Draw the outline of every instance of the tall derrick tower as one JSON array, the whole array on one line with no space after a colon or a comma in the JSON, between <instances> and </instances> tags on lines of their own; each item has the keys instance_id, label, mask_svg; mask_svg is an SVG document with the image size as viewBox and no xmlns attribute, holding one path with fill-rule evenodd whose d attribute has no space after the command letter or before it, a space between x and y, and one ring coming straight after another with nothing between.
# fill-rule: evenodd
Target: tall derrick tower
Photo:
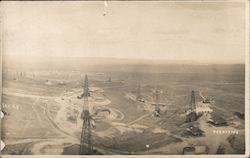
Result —
<instances>
[{"instance_id":1,"label":"tall derrick tower","mask_svg":"<svg viewBox=\"0 0 250 158\"><path fill-rule=\"evenodd\" d=\"M198 117L195 110L196 110L195 94L194 90L191 91L191 92L191 95L190 106L190 110L191 112L187 115L186 119L186 122L192 122L197 120L198 118Z\"/></svg>"},{"instance_id":2,"label":"tall derrick tower","mask_svg":"<svg viewBox=\"0 0 250 158\"><path fill-rule=\"evenodd\" d=\"M88 79L87 75L85 76L84 87L84 92L82 96L83 96L84 100L84 109L81 115L81 117L83 120L82 132L81 134L80 147L79 154L82 155L89 155L93 153L93 147L91 139L91 118L89 110L88 96L90 96L89 90Z\"/></svg>"}]
</instances>

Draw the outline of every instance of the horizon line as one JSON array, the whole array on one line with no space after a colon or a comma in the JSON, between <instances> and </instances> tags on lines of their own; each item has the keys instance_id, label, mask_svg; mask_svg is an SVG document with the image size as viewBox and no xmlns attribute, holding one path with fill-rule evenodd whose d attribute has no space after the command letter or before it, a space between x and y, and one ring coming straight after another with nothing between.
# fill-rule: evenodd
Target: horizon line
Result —
<instances>
[{"instance_id":1,"label":"horizon line","mask_svg":"<svg viewBox=\"0 0 250 158\"><path fill-rule=\"evenodd\" d=\"M140 61L152 61L151 65L152 64L157 64L157 63L154 62L161 62L159 63L158 64L182 64L195 65L199 64L204 65L209 64L227 65L228 64L232 65L239 64L246 64L244 59L243 61L241 60L198 60L180 59L170 59L150 58L135 58L117 57L99 57L81 56L69 56L47 55L29 55L29 57L29 58L26 58L22 58L25 60L31 60L33 59L28 59L31 58L36 58L40 57L45 58L50 58L50 59L54 57L57 58L67 58L67 59L71 58L75 58L80 59L78 58L87 59L114 59L121 60ZM6 56L3 55L3 61L5 57L7 59L15 57L19 59L17 60L21 60L19 55L10 54ZM180 62L184 62L185 63L180 63ZM140 64L139 62L138 64ZM165 62L167 63L164 63ZM172 63L169 63L170 62Z\"/></svg>"}]
</instances>

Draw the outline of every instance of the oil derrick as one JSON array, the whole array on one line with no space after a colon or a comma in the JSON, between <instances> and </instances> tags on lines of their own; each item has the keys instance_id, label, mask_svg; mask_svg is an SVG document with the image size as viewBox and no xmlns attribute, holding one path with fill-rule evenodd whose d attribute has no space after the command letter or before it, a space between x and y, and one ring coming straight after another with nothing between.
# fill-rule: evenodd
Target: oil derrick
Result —
<instances>
[{"instance_id":1,"label":"oil derrick","mask_svg":"<svg viewBox=\"0 0 250 158\"><path fill-rule=\"evenodd\" d=\"M187 115L186 120L186 122L192 122L197 120L197 115L195 111L196 107L195 97L195 93L192 89L191 94L190 108L191 112Z\"/></svg>"},{"instance_id":2,"label":"oil derrick","mask_svg":"<svg viewBox=\"0 0 250 158\"><path fill-rule=\"evenodd\" d=\"M85 78L84 87L83 99L84 97L84 106L86 109L87 110L83 110L81 117L83 120L83 125L82 130L80 143L80 147L79 154L82 155L89 155L93 153L93 146L91 140L91 118L89 110L89 106L88 99L89 94L88 79L86 74Z\"/></svg>"},{"instance_id":3,"label":"oil derrick","mask_svg":"<svg viewBox=\"0 0 250 158\"><path fill-rule=\"evenodd\" d=\"M160 91L158 90L156 90L155 95L155 113L154 111L155 116L159 116L160 114L159 100Z\"/></svg>"}]
</instances>

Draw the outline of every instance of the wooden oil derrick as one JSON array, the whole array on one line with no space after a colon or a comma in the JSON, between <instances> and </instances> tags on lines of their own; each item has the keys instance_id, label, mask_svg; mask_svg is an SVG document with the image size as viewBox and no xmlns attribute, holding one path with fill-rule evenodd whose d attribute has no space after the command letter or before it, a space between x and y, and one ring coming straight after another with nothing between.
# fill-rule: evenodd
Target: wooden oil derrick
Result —
<instances>
[{"instance_id":1,"label":"wooden oil derrick","mask_svg":"<svg viewBox=\"0 0 250 158\"><path fill-rule=\"evenodd\" d=\"M195 93L193 89L191 92L191 99L190 104L191 112L194 112L196 108L195 95Z\"/></svg>"},{"instance_id":2,"label":"wooden oil derrick","mask_svg":"<svg viewBox=\"0 0 250 158\"><path fill-rule=\"evenodd\" d=\"M198 117L195 110L196 110L196 107L195 94L194 90L192 90L191 93L190 107L190 111L192 111L187 115L186 119L186 122L191 122L196 121Z\"/></svg>"},{"instance_id":3,"label":"wooden oil derrick","mask_svg":"<svg viewBox=\"0 0 250 158\"><path fill-rule=\"evenodd\" d=\"M84 107L86 107L86 110L83 110L81 117L83 120L82 132L81 134L80 147L79 154L82 155L89 155L93 154L93 147L91 139L91 118L89 110L89 105L88 101L89 91L88 78L86 74L84 84L84 91L83 95L84 101Z\"/></svg>"},{"instance_id":4,"label":"wooden oil derrick","mask_svg":"<svg viewBox=\"0 0 250 158\"><path fill-rule=\"evenodd\" d=\"M84 110L82 114L83 124L81 136L80 149L79 154L82 155L89 155L93 154L93 147L91 137L92 133L91 132L91 119L90 115L89 110Z\"/></svg>"}]
</instances>

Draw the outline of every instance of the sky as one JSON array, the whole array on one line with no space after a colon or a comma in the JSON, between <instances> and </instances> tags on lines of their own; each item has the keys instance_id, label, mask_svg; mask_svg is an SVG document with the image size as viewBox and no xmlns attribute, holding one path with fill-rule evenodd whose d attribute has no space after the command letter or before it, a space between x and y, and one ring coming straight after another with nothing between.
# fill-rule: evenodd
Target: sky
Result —
<instances>
[{"instance_id":1,"label":"sky","mask_svg":"<svg viewBox=\"0 0 250 158\"><path fill-rule=\"evenodd\" d=\"M33 56L43 56L82 57L124 58L135 59L174 60L203 61L223 63L243 63L245 59L245 4L241 2L172 2L150 1L148 2L108 1L107 9L102 1L89 2L85 1L52 2L47 1L43 2L17 2L3 2L2 7L3 16L2 20L3 42L3 48L4 56L12 56L26 58L30 58ZM107 14L103 16L105 9Z\"/></svg>"}]
</instances>

